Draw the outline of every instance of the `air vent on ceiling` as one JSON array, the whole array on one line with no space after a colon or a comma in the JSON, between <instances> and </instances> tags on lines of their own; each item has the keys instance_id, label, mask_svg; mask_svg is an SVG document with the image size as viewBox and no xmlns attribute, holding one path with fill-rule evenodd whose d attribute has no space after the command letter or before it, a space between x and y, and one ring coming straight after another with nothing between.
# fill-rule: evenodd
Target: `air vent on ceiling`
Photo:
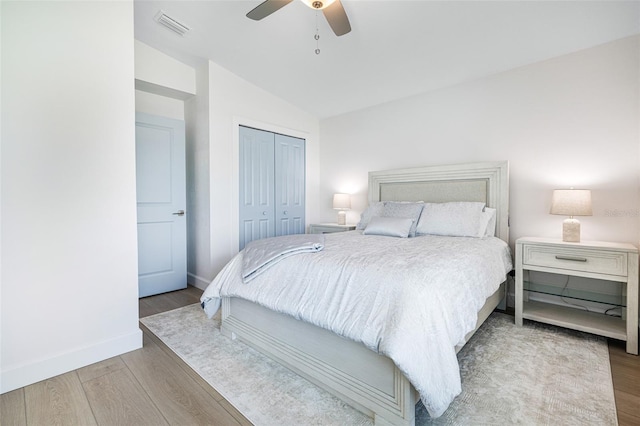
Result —
<instances>
[{"instance_id":1,"label":"air vent on ceiling","mask_svg":"<svg viewBox=\"0 0 640 426\"><path fill-rule=\"evenodd\" d=\"M161 9L155 16L156 21L169 29L182 36L184 36L190 29L188 26L180 22L168 15Z\"/></svg>"}]
</instances>

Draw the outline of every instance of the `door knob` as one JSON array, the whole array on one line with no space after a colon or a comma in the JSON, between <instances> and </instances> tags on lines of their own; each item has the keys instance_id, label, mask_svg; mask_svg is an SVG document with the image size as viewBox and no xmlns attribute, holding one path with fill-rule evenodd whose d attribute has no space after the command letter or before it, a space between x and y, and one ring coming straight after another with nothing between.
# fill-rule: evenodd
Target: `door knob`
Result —
<instances>
[{"instance_id":1,"label":"door knob","mask_svg":"<svg viewBox=\"0 0 640 426\"><path fill-rule=\"evenodd\" d=\"M283 210L283 215L287 215L288 213L289 212L285 210L284 212Z\"/></svg>"},{"instance_id":2,"label":"door knob","mask_svg":"<svg viewBox=\"0 0 640 426\"><path fill-rule=\"evenodd\" d=\"M185 215L185 211L183 210L179 210L176 212L172 213L172 215L183 216Z\"/></svg>"},{"instance_id":3,"label":"door knob","mask_svg":"<svg viewBox=\"0 0 640 426\"><path fill-rule=\"evenodd\" d=\"M261 213L265 216L268 214L266 213L268 212L264 211Z\"/></svg>"}]
</instances>

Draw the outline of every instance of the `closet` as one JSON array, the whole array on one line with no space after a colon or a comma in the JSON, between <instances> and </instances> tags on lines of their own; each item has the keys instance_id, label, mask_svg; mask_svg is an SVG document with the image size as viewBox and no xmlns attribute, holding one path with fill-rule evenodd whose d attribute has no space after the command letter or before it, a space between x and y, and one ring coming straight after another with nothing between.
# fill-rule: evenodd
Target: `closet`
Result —
<instances>
[{"instance_id":1,"label":"closet","mask_svg":"<svg viewBox=\"0 0 640 426\"><path fill-rule=\"evenodd\" d=\"M305 233L305 140L280 134L248 127L239 126L239 155L240 159L239 194L239 249L242 250L246 244L253 240L276 236Z\"/></svg>"}]
</instances>

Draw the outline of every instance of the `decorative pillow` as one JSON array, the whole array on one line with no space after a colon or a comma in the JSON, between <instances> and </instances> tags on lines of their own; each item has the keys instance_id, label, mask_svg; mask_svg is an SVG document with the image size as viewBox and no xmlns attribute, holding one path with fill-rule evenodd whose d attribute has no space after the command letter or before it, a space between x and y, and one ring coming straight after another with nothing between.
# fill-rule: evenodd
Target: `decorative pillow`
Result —
<instances>
[{"instance_id":1,"label":"decorative pillow","mask_svg":"<svg viewBox=\"0 0 640 426\"><path fill-rule=\"evenodd\" d=\"M386 201L383 210L381 217L407 218L413 221L409 234L409 237L415 237L416 233L416 229L424 204L423 202L408 202Z\"/></svg>"},{"instance_id":2,"label":"decorative pillow","mask_svg":"<svg viewBox=\"0 0 640 426\"><path fill-rule=\"evenodd\" d=\"M378 235L394 237L407 238L411 228L414 223L412 219L406 218L388 217L374 216L370 221L364 230L362 235Z\"/></svg>"},{"instance_id":3,"label":"decorative pillow","mask_svg":"<svg viewBox=\"0 0 640 426\"><path fill-rule=\"evenodd\" d=\"M420 235L429 234L434 235L455 236L478 237L484 236L487 224L482 218L485 203L481 202L450 202L446 203L426 203L415 232Z\"/></svg>"},{"instance_id":4,"label":"decorative pillow","mask_svg":"<svg viewBox=\"0 0 640 426\"><path fill-rule=\"evenodd\" d=\"M485 229L483 234L480 235L487 236L491 237L495 236L496 226L496 209L485 207L483 214L483 218L486 220L482 223L486 223Z\"/></svg>"},{"instance_id":5,"label":"decorative pillow","mask_svg":"<svg viewBox=\"0 0 640 426\"><path fill-rule=\"evenodd\" d=\"M364 230L372 217L377 216L381 216L384 206L384 202L378 201L380 202L374 202L368 206L362 214L360 220L356 226L356 230Z\"/></svg>"}]
</instances>

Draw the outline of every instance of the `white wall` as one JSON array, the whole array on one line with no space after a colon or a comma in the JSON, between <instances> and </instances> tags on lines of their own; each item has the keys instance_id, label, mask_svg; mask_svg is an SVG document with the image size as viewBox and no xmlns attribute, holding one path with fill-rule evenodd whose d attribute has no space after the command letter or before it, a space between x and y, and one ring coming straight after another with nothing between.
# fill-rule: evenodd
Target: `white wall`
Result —
<instances>
[{"instance_id":1,"label":"white wall","mask_svg":"<svg viewBox=\"0 0 640 426\"><path fill-rule=\"evenodd\" d=\"M180 120L185 120L184 105L184 101L139 90L135 90L135 108L136 112L140 112Z\"/></svg>"},{"instance_id":2,"label":"white wall","mask_svg":"<svg viewBox=\"0 0 640 426\"><path fill-rule=\"evenodd\" d=\"M187 200L187 261L188 283L204 289L212 279L213 272L211 268L210 199L210 135L209 114L210 102L209 61L196 69L196 79L197 95L185 102L186 146Z\"/></svg>"},{"instance_id":3,"label":"white wall","mask_svg":"<svg viewBox=\"0 0 640 426\"><path fill-rule=\"evenodd\" d=\"M177 99L184 100L188 99L196 93L195 69L135 39L135 70L136 88L148 92Z\"/></svg>"},{"instance_id":4,"label":"white wall","mask_svg":"<svg viewBox=\"0 0 640 426\"><path fill-rule=\"evenodd\" d=\"M135 39L135 81L136 85L135 100L136 111L181 120L185 120L184 101L196 95L196 76L195 69Z\"/></svg>"},{"instance_id":5,"label":"white wall","mask_svg":"<svg viewBox=\"0 0 640 426\"><path fill-rule=\"evenodd\" d=\"M138 327L136 219L135 192L133 2L18 2L2 1L2 183L1 360L1 387L3 392L141 347L143 337Z\"/></svg>"},{"instance_id":6,"label":"white wall","mask_svg":"<svg viewBox=\"0 0 640 426\"><path fill-rule=\"evenodd\" d=\"M510 160L510 186L511 240L524 236L560 237L563 217L548 215L552 189L573 187L592 189L594 216L581 218L583 240L605 240L639 243L639 204L640 157L639 153L640 37L635 36L464 84L321 121L321 213L323 220L335 221L335 212L330 209L332 192L353 192L353 210L348 213L348 222L357 222L360 212L366 207L367 171L395 168L492 160Z\"/></svg>"},{"instance_id":7,"label":"white wall","mask_svg":"<svg viewBox=\"0 0 640 426\"><path fill-rule=\"evenodd\" d=\"M209 206L198 206L199 211L192 213L201 217L209 207L209 243L196 245L200 253L189 253L197 259L196 270L190 270L190 278L198 277L194 285L201 286L211 280L238 250L238 164L239 160L238 145L238 126L242 124L306 139L306 215L307 223L317 220L318 178L319 162L318 119L240 78L210 61L199 73L204 72L208 75L209 111L208 120L209 142L207 147L209 151L208 164L200 163L194 172L198 181L207 180L209 188L204 185L196 186L198 193L194 195L197 199L211 197ZM201 146L202 153L206 147Z\"/></svg>"}]
</instances>

